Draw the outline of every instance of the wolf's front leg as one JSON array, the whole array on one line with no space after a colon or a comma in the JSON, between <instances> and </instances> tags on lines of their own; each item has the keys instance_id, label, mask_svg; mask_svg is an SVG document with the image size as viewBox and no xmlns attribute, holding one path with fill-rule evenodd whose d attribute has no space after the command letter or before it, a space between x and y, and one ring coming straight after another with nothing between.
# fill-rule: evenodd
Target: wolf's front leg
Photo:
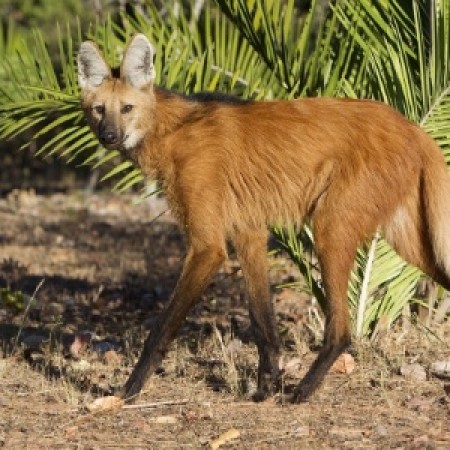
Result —
<instances>
[{"instance_id":1,"label":"wolf's front leg","mask_svg":"<svg viewBox=\"0 0 450 450\"><path fill-rule=\"evenodd\" d=\"M140 392L148 378L159 366L170 342L177 332L189 311L203 291L226 257L226 253L222 246L214 245L197 248L193 246L189 249L181 276L166 310L162 313L150 334L145 341L144 347L138 362L122 390L122 395L126 400L130 400Z\"/></svg>"}]
</instances>

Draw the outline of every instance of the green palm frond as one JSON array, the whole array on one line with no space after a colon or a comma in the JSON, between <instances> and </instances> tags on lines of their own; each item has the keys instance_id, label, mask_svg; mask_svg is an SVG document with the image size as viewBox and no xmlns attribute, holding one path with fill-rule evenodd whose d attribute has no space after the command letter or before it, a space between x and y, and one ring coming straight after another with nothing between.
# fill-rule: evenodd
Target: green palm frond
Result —
<instances>
[{"instance_id":1,"label":"green palm frond","mask_svg":"<svg viewBox=\"0 0 450 450\"><path fill-rule=\"evenodd\" d=\"M207 6L201 20L192 23L182 12L176 17L172 12L162 21L155 7L149 9L150 17L138 15L133 21L124 19L125 27L121 29L110 20L95 24L88 30L86 38L94 40L99 46L109 64L116 67L120 61L127 40L132 33L141 32L149 36L156 47L156 82L181 92L190 92L204 90L234 90L244 96L264 97L272 75L260 61L259 56L227 19L214 8ZM39 145L38 154L48 156L56 153L70 161L76 159L97 166L109 163L114 159L109 152L99 147L95 138L89 130L79 106L79 92L76 79L75 54L82 39L80 29L75 39L68 30L58 36L59 55L57 59L52 61L41 33L35 30L33 42L22 45L20 51L7 56L0 64L0 95L5 98L0 103L0 137L4 139L14 138L27 132L32 134L26 145L38 139ZM120 176L116 189L122 191L142 182L144 177L133 170L129 164L122 164L105 175L103 179ZM207 27L211 28L205 39L203 30Z\"/></svg>"},{"instance_id":2,"label":"green palm frond","mask_svg":"<svg viewBox=\"0 0 450 450\"><path fill-rule=\"evenodd\" d=\"M277 97L288 98L303 96L336 95L340 90L342 81L349 77L358 78L365 69L361 61L360 48L354 40L355 32L351 27L346 31L338 21L339 13L344 14L340 8L330 12L321 20L316 20L320 14L318 2L314 0L308 13L301 16L294 6L295 1L281 2L270 0L260 0L249 2L242 0L216 0L224 12L241 31L245 38L260 56L262 60L274 76L274 85L278 85Z\"/></svg>"},{"instance_id":3,"label":"green palm frond","mask_svg":"<svg viewBox=\"0 0 450 450\"><path fill-rule=\"evenodd\" d=\"M374 337L378 330L377 323L381 319L386 327L391 326L401 314L405 305L413 299L416 292L417 285L423 274L413 267L407 265L377 233L372 241L368 244L368 248L361 248L358 252L356 263L356 267L352 272L349 284L349 300L354 321L354 334L359 337L369 335Z\"/></svg>"},{"instance_id":4,"label":"green palm frond","mask_svg":"<svg viewBox=\"0 0 450 450\"><path fill-rule=\"evenodd\" d=\"M441 147L448 163L450 162L450 1L444 0L434 3L429 20L429 35L425 35L423 23L427 23L427 16L420 6L419 2L413 2L413 14L410 31L407 35L397 22L393 24L391 35L386 37L384 44L385 52L381 53L376 49L367 49L371 54L370 69L373 79L371 83L374 94L381 100L391 105L422 126L436 141ZM370 267L366 266L368 259L368 250L359 255L358 267L352 277L349 288L349 297L355 311L360 307L362 280L361 273L362 269L371 272L368 295L365 299L364 323L356 332L361 335L369 334L377 331L376 323L382 316L387 324L391 324L400 316L405 305L415 299L418 284L423 275L419 270L406 265L384 241L380 240L377 245L375 256Z\"/></svg>"},{"instance_id":5,"label":"green palm frond","mask_svg":"<svg viewBox=\"0 0 450 450\"><path fill-rule=\"evenodd\" d=\"M275 227L273 231L275 235L290 258L297 266L300 272L303 277L306 289L311 296L316 299L322 310L327 311L327 303L326 298L319 275L320 272L318 266L317 259L314 252L313 241L313 236L309 226L305 226L299 233L294 227L285 228L281 227Z\"/></svg>"},{"instance_id":6,"label":"green palm frond","mask_svg":"<svg viewBox=\"0 0 450 450\"><path fill-rule=\"evenodd\" d=\"M270 86L271 74L260 60L260 56L241 35L240 30L227 20L225 16L209 4L206 4L201 17L195 22L181 10L176 16L172 11L163 21L155 19L157 12L153 12L150 19L139 15L134 22L129 23L132 30L146 34L156 46L155 67L157 71L156 82L170 88L186 93L208 90L232 91L246 97L263 95L265 86ZM155 30L155 23L159 28Z\"/></svg>"},{"instance_id":7,"label":"green palm frond","mask_svg":"<svg viewBox=\"0 0 450 450\"><path fill-rule=\"evenodd\" d=\"M58 29L58 56L51 58L42 34L35 29L30 42L23 42L0 62L0 98L4 99L0 103L0 138L9 139L26 134L28 138L22 148L34 142L38 143L37 155L46 157L57 154L68 162L75 160L91 163L107 162L109 159L92 160L91 155L100 146L87 125L80 107L80 102L75 61L75 52L81 42L80 31L76 39L72 37L68 29L64 33ZM116 61L113 49L117 48L118 39L112 31L111 21L107 21L104 25L98 24L93 28L93 35L111 36L102 42L106 57L113 65Z\"/></svg>"}]
</instances>

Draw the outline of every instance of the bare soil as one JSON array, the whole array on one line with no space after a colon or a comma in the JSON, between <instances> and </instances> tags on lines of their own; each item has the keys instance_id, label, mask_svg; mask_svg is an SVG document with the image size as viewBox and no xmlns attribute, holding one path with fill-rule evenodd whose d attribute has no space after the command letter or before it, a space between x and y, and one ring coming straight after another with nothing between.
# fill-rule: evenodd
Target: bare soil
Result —
<instances>
[{"instance_id":1,"label":"bare soil","mask_svg":"<svg viewBox=\"0 0 450 450\"><path fill-rule=\"evenodd\" d=\"M322 388L306 404L285 405L281 395L260 404L250 400L255 387L257 355L249 326L242 277L233 254L190 315L162 365L133 406L107 413L89 413L85 406L124 382L140 351L140 347L170 295L181 267L185 246L181 234L168 213L161 198L135 204L133 197L82 193L39 196L32 192L16 191L0 201L0 357L0 446L7 448L80 448L93 449L116 448L151 449L206 448L281 449L340 448L383 449L392 448L419 449L450 448L450 380L434 377L429 368L433 361L450 360L448 321L432 330L409 324L390 330L374 343L356 342L352 351L356 370L329 374ZM294 282L299 276L291 262L274 245L270 273L278 322L284 345L285 391L291 389L312 362L322 333L322 317L313 301ZM399 373L403 363L415 363L424 369L425 376L405 377Z\"/></svg>"}]
</instances>

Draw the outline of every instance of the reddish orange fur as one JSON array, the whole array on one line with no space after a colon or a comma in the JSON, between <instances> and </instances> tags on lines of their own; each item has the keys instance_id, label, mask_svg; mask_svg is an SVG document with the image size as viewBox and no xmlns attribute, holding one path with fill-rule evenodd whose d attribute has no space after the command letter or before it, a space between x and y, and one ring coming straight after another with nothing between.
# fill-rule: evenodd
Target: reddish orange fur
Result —
<instances>
[{"instance_id":1,"label":"reddish orange fur","mask_svg":"<svg viewBox=\"0 0 450 450\"><path fill-rule=\"evenodd\" d=\"M250 313L260 356L258 383L262 398L275 388L279 377L277 365L279 345L267 282L265 255L268 226L292 223L301 224L308 215L313 221L316 246L329 305L324 347L309 372L294 393L293 400L300 401L308 397L319 383L334 360L350 341L347 295L348 276L359 244L379 229L404 258L450 288L450 245L447 238L450 230L450 184L443 157L438 147L420 128L386 105L373 101L322 98L228 104L221 101L199 101L170 93L150 84L138 90L121 79L109 78L96 89L84 93L83 105L92 128L98 133L99 119L92 112L92 102L101 101L106 105L106 116L117 129L125 129L130 119L145 135L141 143L129 153L146 174L162 181L171 208L187 235L189 250L184 270L167 310L160 320L157 332L151 333L139 362L125 388L125 397L135 395L162 358L167 345L186 314L226 256L226 241L230 238L235 243L250 295ZM134 105L133 115L120 115L120 105L131 100Z\"/></svg>"}]
</instances>

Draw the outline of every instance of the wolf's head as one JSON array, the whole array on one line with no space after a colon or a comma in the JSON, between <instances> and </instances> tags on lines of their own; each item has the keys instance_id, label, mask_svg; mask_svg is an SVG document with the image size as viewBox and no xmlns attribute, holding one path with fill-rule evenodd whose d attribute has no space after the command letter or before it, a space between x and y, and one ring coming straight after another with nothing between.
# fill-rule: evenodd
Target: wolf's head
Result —
<instances>
[{"instance_id":1,"label":"wolf's head","mask_svg":"<svg viewBox=\"0 0 450 450\"><path fill-rule=\"evenodd\" d=\"M82 43L78 55L78 80L82 93L82 105L89 123L100 142L107 148L114 148L129 152L135 149L140 143L148 131L153 127L155 103L153 93L154 68L153 63L154 50L147 38L142 34L137 34L132 39L125 51L118 77L113 76L113 72L106 62L98 48L93 42L87 41Z\"/></svg>"}]
</instances>

